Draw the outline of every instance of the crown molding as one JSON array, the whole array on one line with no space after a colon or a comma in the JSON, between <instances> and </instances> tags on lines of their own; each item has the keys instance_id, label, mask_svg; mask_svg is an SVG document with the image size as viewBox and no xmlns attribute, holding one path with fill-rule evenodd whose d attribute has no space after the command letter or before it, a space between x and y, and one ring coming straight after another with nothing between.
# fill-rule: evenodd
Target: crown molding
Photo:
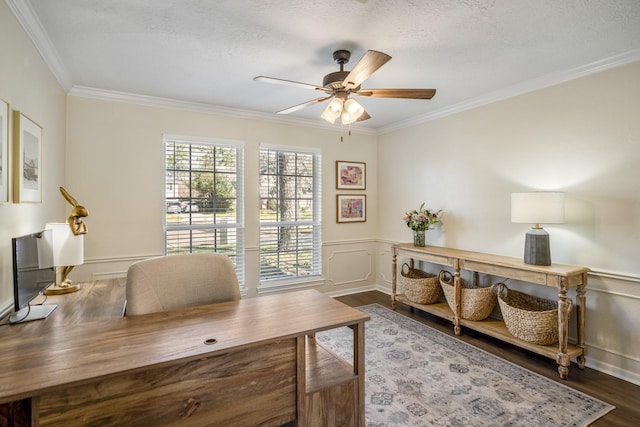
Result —
<instances>
[{"instance_id":1,"label":"crown molding","mask_svg":"<svg viewBox=\"0 0 640 427\"><path fill-rule=\"evenodd\" d=\"M136 94L79 86L73 86L68 93L71 96L126 103L159 108L173 109L194 112L220 115L227 117L256 120L299 126L309 127L339 132L343 130L321 120L298 118L270 113L259 112L185 101ZM354 133L376 135L376 130L352 125L350 130Z\"/></svg>"},{"instance_id":2,"label":"crown molding","mask_svg":"<svg viewBox=\"0 0 640 427\"><path fill-rule=\"evenodd\" d=\"M67 69L61 61L58 53L43 27L39 18L28 1L23 0L5 0L8 6L26 33L65 92L68 92L72 86L72 82Z\"/></svg>"},{"instance_id":3,"label":"crown molding","mask_svg":"<svg viewBox=\"0 0 640 427\"><path fill-rule=\"evenodd\" d=\"M402 129L415 126L426 122L462 112L468 110L551 86L625 65L635 62L640 61L640 49L635 49L579 67L550 74L499 90L424 114L407 119L378 129L378 134L383 134Z\"/></svg>"}]
</instances>

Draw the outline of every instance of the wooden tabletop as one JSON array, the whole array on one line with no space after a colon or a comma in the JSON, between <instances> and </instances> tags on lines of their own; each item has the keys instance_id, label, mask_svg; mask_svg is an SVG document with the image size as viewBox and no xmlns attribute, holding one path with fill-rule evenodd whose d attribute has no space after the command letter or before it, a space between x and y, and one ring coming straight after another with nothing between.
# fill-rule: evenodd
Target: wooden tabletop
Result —
<instances>
[{"instance_id":1,"label":"wooden tabletop","mask_svg":"<svg viewBox=\"0 0 640 427\"><path fill-rule=\"evenodd\" d=\"M546 274L551 274L561 276L571 276L589 272L591 270L586 267L563 264L553 263L549 266L545 266L526 264L522 258L477 252L452 248L433 246L417 247L410 243L405 243L401 244L394 244L391 248L396 248L405 252L430 255L437 257L447 258L485 264L489 264L501 267L519 269Z\"/></svg>"},{"instance_id":2,"label":"wooden tabletop","mask_svg":"<svg viewBox=\"0 0 640 427\"><path fill-rule=\"evenodd\" d=\"M179 360L197 359L268 342L309 334L341 326L353 325L368 320L368 315L314 290L307 290L202 306L168 312L121 317L124 300L124 283L120 280L108 280L85 285L81 292L49 298L49 302L63 301L48 319L21 324L0 327L0 403L34 396L43 391L115 374ZM216 340L215 344L205 344L210 339Z\"/></svg>"}]
</instances>

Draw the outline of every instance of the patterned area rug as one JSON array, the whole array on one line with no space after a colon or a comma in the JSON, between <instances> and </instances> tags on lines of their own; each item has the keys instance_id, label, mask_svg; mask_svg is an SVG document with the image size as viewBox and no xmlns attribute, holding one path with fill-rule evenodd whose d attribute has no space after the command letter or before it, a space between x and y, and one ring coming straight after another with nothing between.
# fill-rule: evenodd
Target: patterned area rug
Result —
<instances>
[{"instance_id":1,"label":"patterned area rug","mask_svg":"<svg viewBox=\"0 0 640 427\"><path fill-rule=\"evenodd\" d=\"M396 426L448 426L452 427L511 426L525 427L558 426L586 426L613 409L610 405L518 366L377 304L357 308L372 316L365 326L365 379L365 400L366 422L367 427ZM352 360L352 331L346 327L316 334L319 342L348 360Z\"/></svg>"}]
</instances>

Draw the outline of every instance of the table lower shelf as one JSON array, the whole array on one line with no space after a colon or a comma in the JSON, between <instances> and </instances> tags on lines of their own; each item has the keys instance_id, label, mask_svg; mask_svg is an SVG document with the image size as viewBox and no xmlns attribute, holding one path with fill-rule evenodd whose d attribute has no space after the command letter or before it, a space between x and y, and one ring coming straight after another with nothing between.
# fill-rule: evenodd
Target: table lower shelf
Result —
<instances>
[{"instance_id":1,"label":"table lower shelf","mask_svg":"<svg viewBox=\"0 0 640 427\"><path fill-rule=\"evenodd\" d=\"M525 349L546 357L556 360L559 351L558 344L544 346L530 343L519 339L510 334L505 325L501 320L490 318L480 321L473 321L460 319L460 325ZM407 299L405 295L401 294L397 294L395 298L397 301L433 315L453 321L453 313L446 302L440 302L428 305L415 303ZM584 349L571 344L569 344L567 350L567 355L572 359L576 359L580 356L584 356Z\"/></svg>"}]
</instances>

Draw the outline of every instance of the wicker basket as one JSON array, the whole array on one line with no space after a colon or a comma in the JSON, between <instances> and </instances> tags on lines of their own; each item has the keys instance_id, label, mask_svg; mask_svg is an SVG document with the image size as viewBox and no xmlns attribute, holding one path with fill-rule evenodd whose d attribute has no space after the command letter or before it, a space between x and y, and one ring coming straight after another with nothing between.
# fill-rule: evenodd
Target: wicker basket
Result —
<instances>
[{"instance_id":1,"label":"wicker basket","mask_svg":"<svg viewBox=\"0 0 640 427\"><path fill-rule=\"evenodd\" d=\"M460 278L461 288L461 297L460 318L475 321L486 319L490 315L496 304L497 300L496 294L493 292L494 287L474 287ZM447 302L452 311L456 312L455 288L453 282L453 277L450 272L444 270L439 273L439 280Z\"/></svg>"},{"instance_id":2,"label":"wicker basket","mask_svg":"<svg viewBox=\"0 0 640 427\"><path fill-rule=\"evenodd\" d=\"M421 270L412 268L406 263L404 263L401 270L401 282L404 286L404 294L409 301L421 304L432 304L438 301L441 296L441 292L437 276L429 274Z\"/></svg>"},{"instance_id":3,"label":"wicker basket","mask_svg":"<svg viewBox=\"0 0 640 427\"><path fill-rule=\"evenodd\" d=\"M558 323L558 302L532 296L525 293L509 289L502 282L497 285L498 301L507 330L515 337L528 342L541 345L549 345L559 341ZM569 315L574 304L571 299L567 299Z\"/></svg>"}]
</instances>

